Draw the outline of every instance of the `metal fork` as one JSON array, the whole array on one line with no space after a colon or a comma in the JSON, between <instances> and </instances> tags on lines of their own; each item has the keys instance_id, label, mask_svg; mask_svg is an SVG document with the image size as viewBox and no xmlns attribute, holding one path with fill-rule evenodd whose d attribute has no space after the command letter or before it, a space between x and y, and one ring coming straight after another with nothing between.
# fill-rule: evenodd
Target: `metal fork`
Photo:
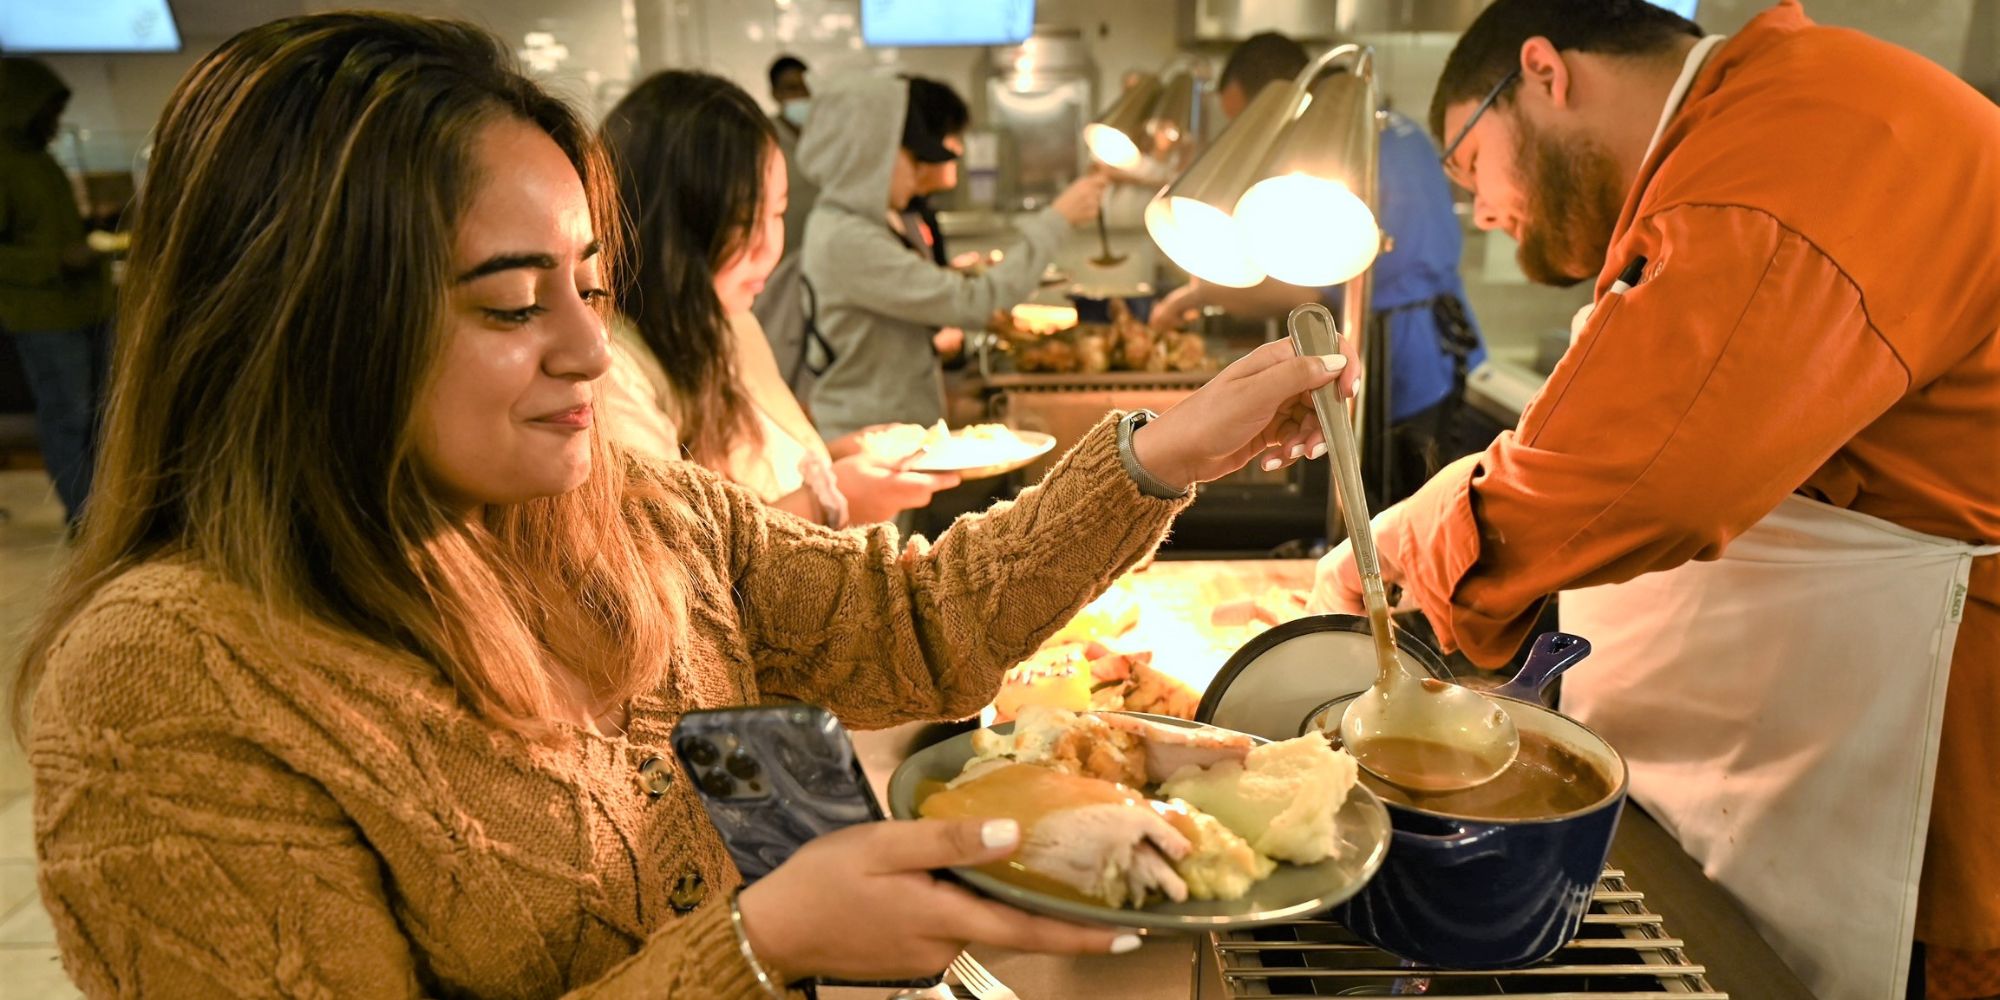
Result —
<instances>
[{"instance_id":1,"label":"metal fork","mask_svg":"<svg viewBox=\"0 0 2000 1000\"><path fill-rule=\"evenodd\" d=\"M1020 1000L1015 991L1003 984L988 970L967 952L961 952L949 965L949 971L956 976L961 984L972 993L977 1000Z\"/></svg>"}]
</instances>

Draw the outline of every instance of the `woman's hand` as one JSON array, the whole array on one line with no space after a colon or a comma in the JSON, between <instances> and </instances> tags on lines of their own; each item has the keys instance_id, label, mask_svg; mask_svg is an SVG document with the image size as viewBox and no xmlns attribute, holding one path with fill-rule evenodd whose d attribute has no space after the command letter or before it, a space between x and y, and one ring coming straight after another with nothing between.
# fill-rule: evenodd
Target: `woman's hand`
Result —
<instances>
[{"instance_id":1,"label":"woman's hand","mask_svg":"<svg viewBox=\"0 0 2000 1000\"><path fill-rule=\"evenodd\" d=\"M902 511L927 506L935 492L959 485L960 477L949 474L927 474L903 471L874 457L865 450L859 450L833 461L834 482L848 503L848 524L865 524L889 520Z\"/></svg>"},{"instance_id":2,"label":"woman's hand","mask_svg":"<svg viewBox=\"0 0 2000 1000\"><path fill-rule=\"evenodd\" d=\"M987 863L1011 856L1019 841L1019 825L1012 820L923 821L870 823L842 830L810 842L785 863L741 893L739 901L745 932L756 955L791 979L820 976L857 980L919 977L937 973L971 943L1015 950L1064 954L1124 953L1140 946L1136 935L1030 915L933 877L932 869Z\"/></svg>"},{"instance_id":3,"label":"woman's hand","mask_svg":"<svg viewBox=\"0 0 2000 1000\"><path fill-rule=\"evenodd\" d=\"M1184 487L1230 474L1261 454L1260 465L1268 472L1304 457L1318 458L1326 449L1308 392L1337 379L1348 365L1341 355L1298 358L1289 340L1268 343L1230 365L1202 387L1135 433L1132 445L1140 465L1169 486Z\"/></svg>"}]
</instances>

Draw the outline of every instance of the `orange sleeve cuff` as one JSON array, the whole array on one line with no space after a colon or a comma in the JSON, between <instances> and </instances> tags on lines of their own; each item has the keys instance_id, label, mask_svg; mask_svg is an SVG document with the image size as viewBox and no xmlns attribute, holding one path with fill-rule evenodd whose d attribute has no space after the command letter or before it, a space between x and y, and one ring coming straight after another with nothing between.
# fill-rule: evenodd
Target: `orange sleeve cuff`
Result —
<instances>
[{"instance_id":1,"label":"orange sleeve cuff","mask_svg":"<svg viewBox=\"0 0 2000 1000\"><path fill-rule=\"evenodd\" d=\"M1479 469L1479 455L1459 459L1443 469L1403 503L1406 510L1400 521L1403 537L1399 541L1403 588L1411 593L1434 627L1446 652L1458 646L1456 612L1451 601L1459 582L1477 561L1480 553L1480 534L1471 506L1471 484Z\"/></svg>"},{"instance_id":2,"label":"orange sleeve cuff","mask_svg":"<svg viewBox=\"0 0 2000 1000\"><path fill-rule=\"evenodd\" d=\"M1480 562L1483 535L1473 509L1473 486L1484 474L1483 455L1471 455L1448 465L1404 503L1409 509L1401 520L1404 534L1401 544L1403 587L1410 592L1436 631L1443 652L1461 651L1479 666L1496 667L1505 663L1517 650L1540 611L1539 600L1522 612L1499 617L1455 601L1463 581Z\"/></svg>"}]
</instances>

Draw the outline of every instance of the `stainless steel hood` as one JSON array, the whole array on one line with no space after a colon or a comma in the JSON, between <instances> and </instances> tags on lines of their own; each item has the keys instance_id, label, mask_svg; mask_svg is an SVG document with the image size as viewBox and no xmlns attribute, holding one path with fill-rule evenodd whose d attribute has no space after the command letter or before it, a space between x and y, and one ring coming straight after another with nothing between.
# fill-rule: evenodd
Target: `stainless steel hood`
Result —
<instances>
[{"instance_id":1,"label":"stainless steel hood","mask_svg":"<svg viewBox=\"0 0 2000 1000\"><path fill-rule=\"evenodd\" d=\"M1180 0L1180 29L1182 42L1236 42L1263 31L1277 31L1302 41L1330 41L1344 35L1406 32L1462 32L1489 0Z\"/></svg>"}]
</instances>

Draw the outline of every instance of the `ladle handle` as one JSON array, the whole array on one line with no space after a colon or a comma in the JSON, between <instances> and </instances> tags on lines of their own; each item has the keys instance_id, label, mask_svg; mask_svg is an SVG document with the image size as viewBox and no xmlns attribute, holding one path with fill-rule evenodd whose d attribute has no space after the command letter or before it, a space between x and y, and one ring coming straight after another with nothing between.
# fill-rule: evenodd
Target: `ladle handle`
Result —
<instances>
[{"instance_id":1,"label":"ladle handle","mask_svg":"<svg viewBox=\"0 0 2000 1000\"><path fill-rule=\"evenodd\" d=\"M1361 482L1359 452L1345 402L1340 398L1337 380L1312 391L1311 396L1332 457L1340 503L1371 618L1375 618L1378 604L1382 620L1387 618L1386 591L1381 578L1379 560L1369 524L1369 510ZM1293 309L1286 320L1289 334L1300 356L1322 356L1339 353L1339 335L1332 313L1320 303L1305 303Z\"/></svg>"},{"instance_id":2,"label":"ladle handle","mask_svg":"<svg viewBox=\"0 0 2000 1000\"><path fill-rule=\"evenodd\" d=\"M1096 214L1096 225L1101 245L1101 259L1108 260L1113 256L1108 234L1108 227L1103 199L1099 201Z\"/></svg>"}]
</instances>

